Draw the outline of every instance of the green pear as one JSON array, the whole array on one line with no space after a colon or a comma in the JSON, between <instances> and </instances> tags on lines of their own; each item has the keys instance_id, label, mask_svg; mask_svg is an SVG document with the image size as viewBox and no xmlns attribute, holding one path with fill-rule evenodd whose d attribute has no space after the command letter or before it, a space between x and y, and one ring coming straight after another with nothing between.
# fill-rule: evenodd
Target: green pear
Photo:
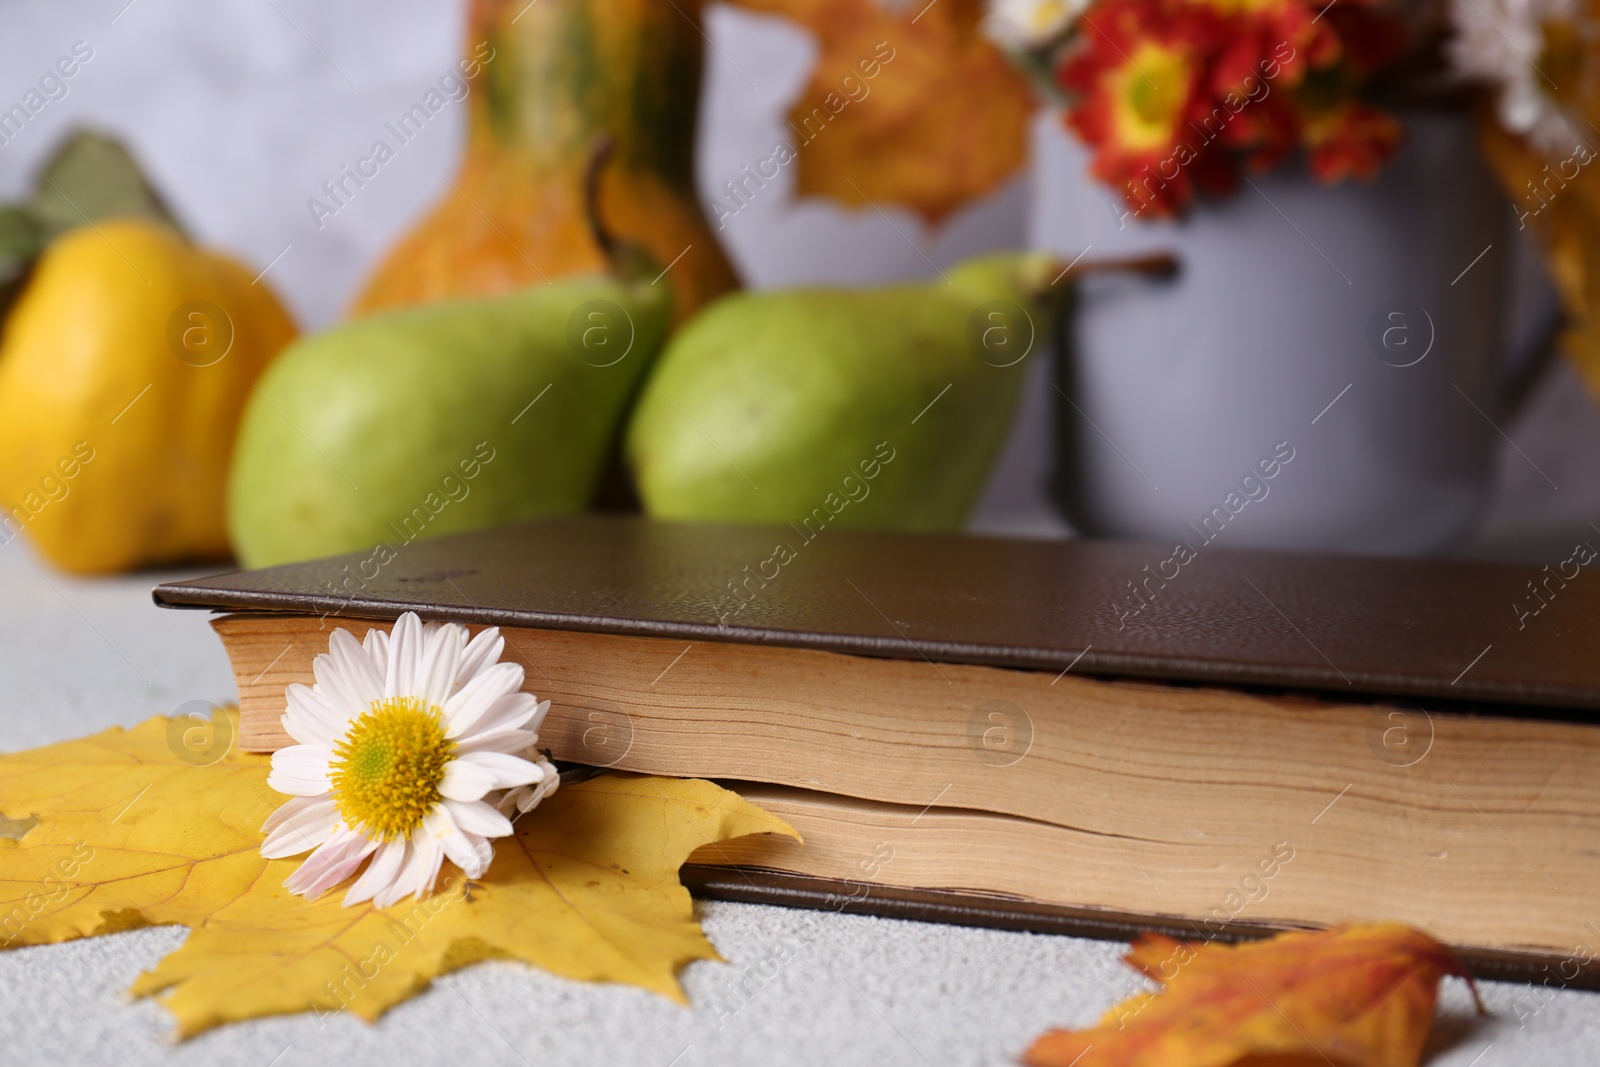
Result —
<instances>
[{"instance_id":1,"label":"green pear","mask_svg":"<svg viewBox=\"0 0 1600 1067\"><path fill-rule=\"evenodd\" d=\"M504 296L443 302L367 316L294 343L264 374L242 418L230 478L227 513L233 546L242 563L255 567L372 548L373 572L415 539L583 508L590 502L626 410L667 329L671 300L669 288L595 278L561 280Z\"/></svg>"},{"instance_id":2,"label":"green pear","mask_svg":"<svg viewBox=\"0 0 1600 1067\"><path fill-rule=\"evenodd\" d=\"M985 482L1013 418L1030 353L1048 336L1050 282L1062 272L1047 255L1010 253L969 260L927 282L861 290L818 288L729 295L705 310L676 333L650 376L628 428L625 448L645 506L653 516L675 519L792 523L808 535L824 525L954 531L964 524Z\"/></svg>"}]
</instances>

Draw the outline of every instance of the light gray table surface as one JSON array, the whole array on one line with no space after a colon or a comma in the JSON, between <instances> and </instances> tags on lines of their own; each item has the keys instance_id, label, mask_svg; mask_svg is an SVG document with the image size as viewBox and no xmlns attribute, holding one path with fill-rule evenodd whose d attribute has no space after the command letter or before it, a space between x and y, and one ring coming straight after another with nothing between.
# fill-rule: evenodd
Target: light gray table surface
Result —
<instances>
[{"instance_id":1,"label":"light gray table surface","mask_svg":"<svg viewBox=\"0 0 1600 1067\"><path fill-rule=\"evenodd\" d=\"M488 963L448 976L371 1026L344 1015L319 1022L310 1015L245 1022L174 1044L170 1017L154 1001L132 1001L124 990L183 940L182 928L157 928L0 953L0 1064L222 1064L282 1067L448 1062L453 1065L579 1064L696 1067L700 1065L998 1065L1008 1063L1036 1034L1054 1025L1084 1026L1143 983L1117 960L1122 946L1105 942L708 901L697 907L707 932L728 963L695 962L684 973L690 1009L637 989L574 983L511 963ZM0 549L0 721L11 751L166 714L192 699L228 700L234 691L224 655L203 614L156 609L148 597L155 574L85 582L42 569L21 542ZM1434 1063L1466 1067L1593 1062L1600 1045L1600 994L1484 983L1492 1018L1476 1020L1461 982L1446 981ZM765 959L791 957L775 972Z\"/></svg>"}]
</instances>

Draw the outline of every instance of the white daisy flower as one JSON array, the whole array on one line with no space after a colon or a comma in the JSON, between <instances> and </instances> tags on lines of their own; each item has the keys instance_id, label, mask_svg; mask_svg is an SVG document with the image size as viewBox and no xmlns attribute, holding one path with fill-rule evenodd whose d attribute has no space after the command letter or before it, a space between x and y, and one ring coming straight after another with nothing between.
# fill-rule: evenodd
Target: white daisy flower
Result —
<instances>
[{"instance_id":1,"label":"white daisy flower","mask_svg":"<svg viewBox=\"0 0 1600 1067\"><path fill-rule=\"evenodd\" d=\"M547 796L555 791L559 782L559 774L552 773L538 783L507 790L496 807L502 814L510 816L514 810L519 816L529 811Z\"/></svg>"},{"instance_id":2,"label":"white daisy flower","mask_svg":"<svg viewBox=\"0 0 1600 1067\"><path fill-rule=\"evenodd\" d=\"M1030 49L1050 43L1066 29L1086 5L1087 0L990 0L984 23L984 31L994 41L1004 47L1019 49Z\"/></svg>"},{"instance_id":3,"label":"white daisy flower","mask_svg":"<svg viewBox=\"0 0 1600 1067\"><path fill-rule=\"evenodd\" d=\"M1508 130L1528 137L1536 147L1547 152L1571 152L1580 139L1579 131L1554 95L1549 73L1539 67L1546 50L1546 26L1576 23L1579 14L1577 0L1452 0L1451 9L1455 32L1448 46L1450 59L1460 73L1497 87L1497 117Z\"/></svg>"},{"instance_id":4,"label":"white daisy flower","mask_svg":"<svg viewBox=\"0 0 1600 1067\"><path fill-rule=\"evenodd\" d=\"M380 908L431 891L446 857L471 878L482 877L494 854L489 840L512 833L511 821L497 807L509 790L517 790L510 806L526 811L557 787L557 770L533 748L550 703L520 691L525 675L520 665L498 661L505 643L496 628L485 629L468 642L466 626L422 622L409 611L395 623L392 634L374 627L361 644L344 628L333 631L328 654L315 657L313 686L289 685L283 726L297 744L273 753L269 786L294 797L267 819L261 853L270 860L312 852L284 884L291 891L314 899L369 864L344 897L346 907L371 899Z\"/></svg>"}]
</instances>

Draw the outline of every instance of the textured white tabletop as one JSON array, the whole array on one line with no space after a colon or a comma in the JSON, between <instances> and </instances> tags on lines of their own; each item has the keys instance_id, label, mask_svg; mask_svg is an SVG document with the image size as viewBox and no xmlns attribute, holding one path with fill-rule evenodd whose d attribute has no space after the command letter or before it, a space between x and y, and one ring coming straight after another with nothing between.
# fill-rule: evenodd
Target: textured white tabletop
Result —
<instances>
[{"instance_id":1,"label":"textured white tabletop","mask_svg":"<svg viewBox=\"0 0 1600 1067\"><path fill-rule=\"evenodd\" d=\"M126 987L184 939L182 928L158 928L0 953L0 1064L65 1064L387 1065L446 1061L454 1066L535 1064L703 1067L707 1065L1003 1065L1041 1031L1055 1025L1084 1026L1141 985L1111 943L711 901L698 906L706 931L729 963L695 962L683 974L692 1009L632 988L577 984L511 963L488 963L446 977L372 1026L350 1017L286 1017L236 1024L175 1045L170 1018L155 1002L129 1000ZM189 700L230 700L233 689L222 650L201 613L156 609L147 590L165 574L83 582L43 571L20 542L0 548L0 748L21 749L169 713ZM1462 983L1448 980L1434 1063L1466 1067L1592 1063L1600 1043L1600 995L1504 984L1482 986L1493 1017L1475 1020Z\"/></svg>"}]
</instances>

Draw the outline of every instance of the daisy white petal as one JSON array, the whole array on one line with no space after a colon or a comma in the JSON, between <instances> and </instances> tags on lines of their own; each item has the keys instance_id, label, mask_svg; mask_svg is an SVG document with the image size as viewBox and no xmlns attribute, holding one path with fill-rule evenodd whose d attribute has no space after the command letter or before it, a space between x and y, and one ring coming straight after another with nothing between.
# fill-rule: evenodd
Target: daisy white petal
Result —
<instances>
[{"instance_id":1,"label":"daisy white petal","mask_svg":"<svg viewBox=\"0 0 1600 1067\"><path fill-rule=\"evenodd\" d=\"M474 752L458 756L458 762L463 762L488 770L494 777L493 789L504 789L531 784L542 780L545 772L535 763L514 755L496 752Z\"/></svg>"},{"instance_id":2,"label":"daisy white petal","mask_svg":"<svg viewBox=\"0 0 1600 1067\"><path fill-rule=\"evenodd\" d=\"M358 833L346 830L316 849L284 883L289 891L315 899L353 874L364 860L377 848L377 842L368 840Z\"/></svg>"},{"instance_id":3,"label":"daisy white petal","mask_svg":"<svg viewBox=\"0 0 1600 1067\"><path fill-rule=\"evenodd\" d=\"M426 834L416 834L409 845L405 864L391 883L374 897L373 902L379 907L387 907L409 896L420 897L432 889L444 857L443 849L438 842Z\"/></svg>"},{"instance_id":4,"label":"daisy white petal","mask_svg":"<svg viewBox=\"0 0 1600 1067\"><path fill-rule=\"evenodd\" d=\"M501 697L479 718L457 736L464 741L481 733L488 733L510 728L524 728L537 717L540 702L533 695L521 692L514 692Z\"/></svg>"},{"instance_id":5,"label":"daisy white petal","mask_svg":"<svg viewBox=\"0 0 1600 1067\"><path fill-rule=\"evenodd\" d=\"M300 683L292 683L286 690L286 709L281 721L287 733L298 742L305 744L316 743L332 746L345 728L345 718L338 712L315 690Z\"/></svg>"},{"instance_id":6,"label":"daisy white petal","mask_svg":"<svg viewBox=\"0 0 1600 1067\"><path fill-rule=\"evenodd\" d=\"M438 841L446 857L456 864L469 878L478 878L483 874L492 853L483 837L467 833L457 826L450 813L450 801L434 809L424 821L424 831Z\"/></svg>"},{"instance_id":7,"label":"daisy white petal","mask_svg":"<svg viewBox=\"0 0 1600 1067\"><path fill-rule=\"evenodd\" d=\"M446 766L443 778L438 787L439 793L447 799L462 801L477 801L494 788L495 776L489 769L456 759Z\"/></svg>"},{"instance_id":8,"label":"daisy white petal","mask_svg":"<svg viewBox=\"0 0 1600 1067\"><path fill-rule=\"evenodd\" d=\"M304 826L297 822L286 823L267 834L260 848L261 855L267 859L281 859L303 854L327 843L338 830L340 825L336 815L317 820L314 825Z\"/></svg>"},{"instance_id":9,"label":"daisy white petal","mask_svg":"<svg viewBox=\"0 0 1600 1067\"><path fill-rule=\"evenodd\" d=\"M524 679L524 673L519 665L508 663L499 663L484 669L456 693L443 703L449 737L458 738L468 732L503 698L518 691Z\"/></svg>"},{"instance_id":10,"label":"daisy white petal","mask_svg":"<svg viewBox=\"0 0 1600 1067\"><path fill-rule=\"evenodd\" d=\"M360 715L368 705L360 700L360 691L339 671L332 654L321 654L313 659L313 671L316 681L315 689L323 699L339 713L343 719Z\"/></svg>"},{"instance_id":11,"label":"daisy white petal","mask_svg":"<svg viewBox=\"0 0 1600 1067\"><path fill-rule=\"evenodd\" d=\"M405 862L409 845L406 839L401 838L384 842L377 847L367 868L350 888L343 899L344 906L349 906L367 901L386 890L393 882Z\"/></svg>"},{"instance_id":12,"label":"daisy white petal","mask_svg":"<svg viewBox=\"0 0 1600 1067\"><path fill-rule=\"evenodd\" d=\"M336 812L336 806L330 797L295 797L277 808L264 822L261 828L263 832L269 833L285 823L294 820L317 816L324 810Z\"/></svg>"},{"instance_id":13,"label":"daisy white petal","mask_svg":"<svg viewBox=\"0 0 1600 1067\"><path fill-rule=\"evenodd\" d=\"M543 799L556 791L560 783L560 776L553 764L541 755L536 761L545 772L545 776L540 782L508 791L497 804L497 809L503 814L509 815L513 810L519 814L525 814L539 804Z\"/></svg>"},{"instance_id":14,"label":"daisy white petal","mask_svg":"<svg viewBox=\"0 0 1600 1067\"><path fill-rule=\"evenodd\" d=\"M268 777L268 786L278 792L297 797L313 797L326 795L331 787L331 781L326 777L319 779L303 779L273 772Z\"/></svg>"},{"instance_id":15,"label":"daisy white petal","mask_svg":"<svg viewBox=\"0 0 1600 1067\"><path fill-rule=\"evenodd\" d=\"M467 843L472 846L474 857L471 867L462 867L461 872L466 874L468 878L481 878L487 873L494 861L494 847L487 838L462 830L461 837L467 838Z\"/></svg>"},{"instance_id":16,"label":"daisy white petal","mask_svg":"<svg viewBox=\"0 0 1600 1067\"><path fill-rule=\"evenodd\" d=\"M337 863L331 864L316 880L305 888L304 895L311 899L316 899L331 889L347 880L359 870L376 849L379 843L356 836Z\"/></svg>"},{"instance_id":17,"label":"daisy white petal","mask_svg":"<svg viewBox=\"0 0 1600 1067\"><path fill-rule=\"evenodd\" d=\"M286 733L296 742L302 744L316 744L330 747L337 741L338 731L325 728L318 720L286 713L280 717L280 723Z\"/></svg>"},{"instance_id":18,"label":"daisy white petal","mask_svg":"<svg viewBox=\"0 0 1600 1067\"><path fill-rule=\"evenodd\" d=\"M268 834L260 847L261 854L268 859L284 858L310 851L331 839L341 824L333 801L318 797L296 797L278 809L262 828Z\"/></svg>"},{"instance_id":19,"label":"daisy white petal","mask_svg":"<svg viewBox=\"0 0 1600 1067\"><path fill-rule=\"evenodd\" d=\"M551 702L547 699L540 702L537 706L534 714L524 726L527 730L538 731L541 727L551 707Z\"/></svg>"},{"instance_id":20,"label":"daisy white petal","mask_svg":"<svg viewBox=\"0 0 1600 1067\"><path fill-rule=\"evenodd\" d=\"M329 746L314 744L299 744L280 749L272 754L271 763L273 769L296 777L311 778L327 776L334 753Z\"/></svg>"},{"instance_id":21,"label":"daisy white petal","mask_svg":"<svg viewBox=\"0 0 1600 1067\"><path fill-rule=\"evenodd\" d=\"M420 620L414 612L406 612L395 622L390 639L390 653L386 669L385 697L413 696L412 688L423 650L424 637Z\"/></svg>"},{"instance_id":22,"label":"daisy white petal","mask_svg":"<svg viewBox=\"0 0 1600 1067\"><path fill-rule=\"evenodd\" d=\"M538 734L532 731L519 728L510 728L491 732L473 734L471 738L458 741L455 748L458 758L462 755L474 752L501 752L511 754L522 753L538 744Z\"/></svg>"},{"instance_id":23,"label":"daisy white petal","mask_svg":"<svg viewBox=\"0 0 1600 1067\"><path fill-rule=\"evenodd\" d=\"M456 825L464 832L486 838L511 836L513 828L509 820L490 805L481 801L467 802L446 801L444 805Z\"/></svg>"},{"instance_id":24,"label":"daisy white petal","mask_svg":"<svg viewBox=\"0 0 1600 1067\"><path fill-rule=\"evenodd\" d=\"M330 655L346 691L350 694L353 704L364 710L383 698L384 678L379 674L366 650L348 631L341 628L335 630L330 639Z\"/></svg>"},{"instance_id":25,"label":"daisy white petal","mask_svg":"<svg viewBox=\"0 0 1600 1067\"><path fill-rule=\"evenodd\" d=\"M418 850L424 853L425 868L418 873L414 887L414 895L419 898L433 889L445 858L441 844L433 841L425 841ZM481 877L492 859L491 849L472 877Z\"/></svg>"},{"instance_id":26,"label":"daisy white petal","mask_svg":"<svg viewBox=\"0 0 1600 1067\"><path fill-rule=\"evenodd\" d=\"M457 669L455 684L458 688L464 685L488 665L498 662L505 644L504 639L497 627L488 627L477 634L464 648Z\"/></svg>"},{"instance_id":27,"label":"daisy white petal","mask_svg":"<svg viewBox=\"0 0 1600 1067\"><path fill-rule=\"evenodd\" d=\"M414 694L419 693L424 675L425 665L436 636L445 624L435 621L430 621L422 624L421 629L422 640L418 647L418 654L415 666L416 673L410 681L408 691Z\"/></svg>"},{"instance_id":28,"label":"daisy white petal","mask_svg":"<svg viewBox=\"0 0 1600 1067\"><path fill-rule=\"evenodd\" d=\"M273 754L268 780L269 786L277 791L296 796L315 796L328 793L331 788L329 773L330 750L314 745L296 745L280 750Z\"/></svg>"},{"instance_id":29,"label":"daisy white petal","mask_svg":"<svg viewBox=\"0 0 1600 1067\"><path fill-rule=\"evenodd\" d=\"M458 624L445 624L430 637L413 692L420 699L433 706L443 706L453 689L459 660L465 642L466 628Z\"/></svg>"},{"instance_id":30,"label":"daisy white petal","mask_svg":"<svg viewBox=\"0 0 1600 1067\"><path fill-rule=\"evenodd\" d=\"M362 643L365 650L381 680L386 684L389 652L389 632L375 625L367 633Z\"/></svg>"}]
</instances>

